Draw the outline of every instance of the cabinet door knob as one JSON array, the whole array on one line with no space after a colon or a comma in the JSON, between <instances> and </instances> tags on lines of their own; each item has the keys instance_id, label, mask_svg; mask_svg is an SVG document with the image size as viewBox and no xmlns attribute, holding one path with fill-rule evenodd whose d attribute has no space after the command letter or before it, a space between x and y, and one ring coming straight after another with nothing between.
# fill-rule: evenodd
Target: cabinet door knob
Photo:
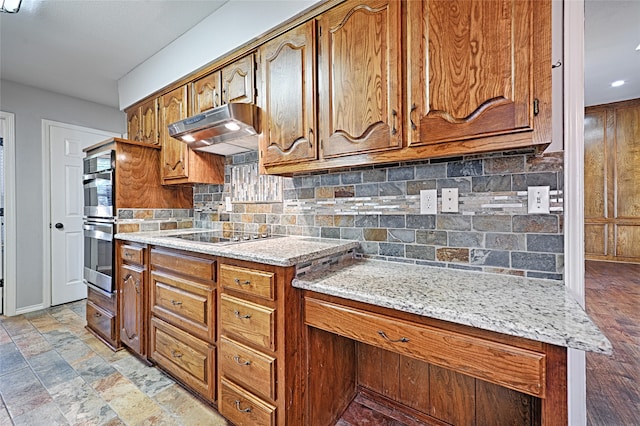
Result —
<instances>
[{"instance_id":1,"label":"cabinet door knob","mask_svg":"<svg viewBox=\"0 0 640 426\"><path fill-rule=\"evenodd\" d=\"M251 362L249 361L242 361L239 355L235 355L233 358L236 363L240 365L244 365L247 366L251 364Z\"/></svg>"},{"instance_id":2,"label":"cabinet door knob","mask_svg":"<svg viewBox=\"0 0 640 426\"><path fill-rule=\"evenodd\" d=\"M251 318L251 315L241 315L239 311L238 310L234 310L234 314L236 318L243 319L247 319Z\"/></svg>"},{"instance_id":3,"label":"cabinet door knob","mask_svg":"<svg viewBox=\"0 0 640 426\"><path fill-rule=\"evenodd\" d=\"M250 280L246 280L242 281L238 278L235 278L234 280L236 284L241 285L248 285L252 282Z\"/></svg>"},{"instance_id":4,"label":"cabinet door knob","mask_svg":"<svg viewBox=\"0 0 640 426\"><path fill-rule=\"evenodd\" d=\"M402 343L409 342L409 339L405 337L401 337L400 339L394 340L390 339L385 333L385 332L380 330L376 332L383 338L388 341L393 343L402 342Z\"/></svg>"},{"instance_id":5,"label":"cabinet door knob","mask_svg":"<svg viewBox=\"0 0 640 426\"><path fill-rule=\"evenodd\" d=\"M241 409L240 406L240 400L235 400L235 404L236 408L238 411L247 413L251 412L251 407L247 407L246 409Z\"/></svg>"}]
</instances>

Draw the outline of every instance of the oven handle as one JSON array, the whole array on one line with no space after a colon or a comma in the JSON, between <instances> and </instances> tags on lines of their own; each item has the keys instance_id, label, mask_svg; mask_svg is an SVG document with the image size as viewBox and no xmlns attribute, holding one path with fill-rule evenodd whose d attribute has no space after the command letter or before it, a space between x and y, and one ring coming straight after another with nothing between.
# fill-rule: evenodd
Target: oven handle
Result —
<instances>
[{"instance_id":1,"label":"oven handle","mask_svg":"<svg viewBox=\"0 0 640 426\"><path fill-rule=\"evenodd\" d=\"M87 182L94 182L94 181L102 179L103 180L107 180L111 181L113 178L113 171L107 171L105 172L101 172L83 175L83 181L86 185Z\"/></svg>"},{"instance_id":2,"label":"oven handle","mask_svg":"<svg viewBox=\"0 0 640 426\"><path fill-rule=\"evenodd\" d=\"M113 241L113 225L96 224L90 223L85 223L83 226L84 232L84 236L98 239L106 241Z\"/></svg>"}]
</instances>

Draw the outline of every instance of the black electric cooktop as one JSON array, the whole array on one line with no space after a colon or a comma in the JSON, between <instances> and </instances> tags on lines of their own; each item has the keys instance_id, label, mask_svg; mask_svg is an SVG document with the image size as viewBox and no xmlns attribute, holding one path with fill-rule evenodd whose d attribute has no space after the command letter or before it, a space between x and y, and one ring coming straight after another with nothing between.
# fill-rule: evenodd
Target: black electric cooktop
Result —
<instances>
[{"instance_id":1,"label":"black electric cooktop","mask_svg":"<svg viewBox=\"0 0 640 426\"><path fill-rule=\"evenodd\" d=\"M177 238L190 241L218 244L227 244L252 241L275 238L280 236L265 234L237 233L232 236L224 236L222 232L216 231L210 232L198 232L181 234L172 236L172 238Z\"/></svg>"}]
</instances>

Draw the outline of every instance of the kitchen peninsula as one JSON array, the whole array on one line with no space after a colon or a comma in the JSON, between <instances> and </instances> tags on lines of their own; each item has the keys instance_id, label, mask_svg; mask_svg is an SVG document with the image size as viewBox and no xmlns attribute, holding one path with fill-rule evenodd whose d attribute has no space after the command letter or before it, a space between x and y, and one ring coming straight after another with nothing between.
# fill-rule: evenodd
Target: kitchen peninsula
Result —
<instances>
[{"instance_id":1,"label":"kitchen peninsula","mask_svg":"<svg viewBox=\"0 0 640 426\"><path fill-rule=\"evenodd\" d=\"M566 347L609 354L612 346L565 289L561 282L358 259L356 241L286 236L232 243L213 244L174 238L185 230L117 234L119 248L139 250L142 288L140 333L146 341L139 355L162 368L218 408L222 414L236 424L334 424L357 403L409 419L416 424L459 424L474 420L479 424L515 420L515 424L567 424ZM118 284L124 284L129 261L119 258ZM131 303L120 295L119 304Z\"/></svg>"}]
</instances>

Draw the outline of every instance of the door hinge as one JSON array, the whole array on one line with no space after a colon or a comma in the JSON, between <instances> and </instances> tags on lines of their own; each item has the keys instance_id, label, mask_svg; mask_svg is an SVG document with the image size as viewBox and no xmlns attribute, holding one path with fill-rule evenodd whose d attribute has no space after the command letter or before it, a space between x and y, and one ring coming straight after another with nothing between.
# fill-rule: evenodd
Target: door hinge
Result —
<instances>
[{"instance_id":1,"label":"door hinge","mask_svg":"<svg viewBox=\"0 0 640 426\"><path fill-rule=\"evenodd\" d=\"M537 116L539 113L539 101L536 97L533 102L533 112L534 116Z\"/></svg>"}]
</instances>

